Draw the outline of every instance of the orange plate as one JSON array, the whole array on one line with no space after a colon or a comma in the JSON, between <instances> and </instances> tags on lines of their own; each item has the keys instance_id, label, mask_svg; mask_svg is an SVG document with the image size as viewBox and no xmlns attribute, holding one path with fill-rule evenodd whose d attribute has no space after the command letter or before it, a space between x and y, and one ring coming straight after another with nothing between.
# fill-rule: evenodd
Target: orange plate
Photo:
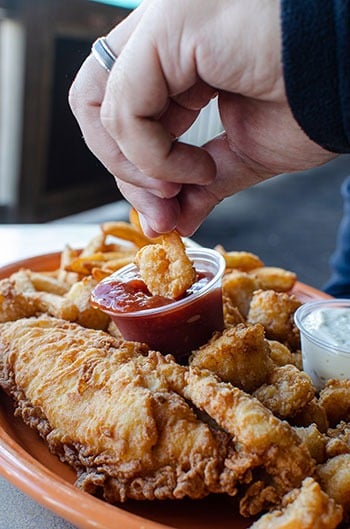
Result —
<instances>
[{"instance_id":1,"label":"orange plate","mask_svg":"<svg viewBox=\"0 0 350 529\"><path fill-rule=\"evenodd\" d=\"M67 464L62 463L50 453L45 444L38 435L20 420L13 417L13 408L11 400L6 395L1 395L0 410L0 474L39 503L81 529L168 529L243 529L252 525L253 519L244 519L238 515L234 501L226 497L214 496L201 500L162 501L140 502L130 501L117 506L110 505L74 487L75 473ZM0 279L8 276L22 267L38 271L55 270L59 264L59 253L53 253L22 260L0 268ZM293 292L303 301L329 297L320 291L298 282Z\"/></svg>"}]
</instances>

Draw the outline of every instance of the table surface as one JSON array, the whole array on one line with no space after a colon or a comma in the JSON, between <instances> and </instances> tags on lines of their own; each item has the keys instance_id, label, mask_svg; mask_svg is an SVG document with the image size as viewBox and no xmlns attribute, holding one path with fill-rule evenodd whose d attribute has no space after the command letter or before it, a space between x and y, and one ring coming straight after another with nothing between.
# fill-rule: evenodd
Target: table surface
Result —
<instances>
[{"instance_id":1,"label":"table surface","mask_svg":"<svg viewBox=\"0 0 350 529\"><path fill-rule=\"evenodd\" d=\"M55 251L61 251L65 244L78 248L83 246L95 235L99 232L99 225L94 224L84 225L70 224L59 225L42 224L38 225L0 225L0 266L25 258ZM0 476L0 529L74 529L73 525L65 521L41 506Z\"/></svg>"}]
</instances>

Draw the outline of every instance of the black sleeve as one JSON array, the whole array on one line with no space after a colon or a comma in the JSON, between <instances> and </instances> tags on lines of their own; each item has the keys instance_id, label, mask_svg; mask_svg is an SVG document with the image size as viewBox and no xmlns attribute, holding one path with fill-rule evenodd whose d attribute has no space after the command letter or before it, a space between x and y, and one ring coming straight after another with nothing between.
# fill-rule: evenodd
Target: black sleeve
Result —
<instances>
[{"instance_id":1,"label":"black sleeve","mask_svg":"<svg viewBox=\"0 0 350 529\"><path fill-rule=\"evenodd\" d=\"M301 127L311 139L328 150L340 153L350 153L350 0L281 0L282 46L282 57L287 98L294 116Z\"/></svg>"}]
</instances>

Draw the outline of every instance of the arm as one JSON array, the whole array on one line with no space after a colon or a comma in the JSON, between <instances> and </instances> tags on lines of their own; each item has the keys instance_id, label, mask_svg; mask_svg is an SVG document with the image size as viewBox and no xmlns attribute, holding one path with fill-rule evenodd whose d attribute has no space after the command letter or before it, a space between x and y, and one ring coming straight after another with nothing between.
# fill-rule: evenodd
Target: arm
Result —
<instances>
[{"instance_id":1,"label":"arm","mask_svg":"<svg viewBox=\"0 0 350 529\"><path fill-rule=\"evenodd\" d=\"M350 152L350 41L349 37L350 27L350 3L339 0L310 0L306 2L302 0L282 0L283 65L287 97L295 118L309 137L326 149L340 153Z\"/></svg>"}]
</instances>

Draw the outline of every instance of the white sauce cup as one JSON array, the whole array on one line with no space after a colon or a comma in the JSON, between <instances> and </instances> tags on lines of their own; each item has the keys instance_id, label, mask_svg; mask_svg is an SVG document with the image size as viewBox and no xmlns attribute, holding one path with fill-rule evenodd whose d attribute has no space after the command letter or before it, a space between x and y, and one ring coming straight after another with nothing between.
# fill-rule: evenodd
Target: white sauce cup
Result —
<instances>
[{"instance_id":1,"label":"white sauce cup","mask_svg":"<svg viewBox=\"0 0 350 529\"><path fill-rule=\"evenodd\" d=\"M350 299L333 299L315 301L306 303L297 309L294 316L295 322L300 332L303 367L304 371L309 374L317 390L321 390L329 379L350 379Z\"/></svg>"}]
</instances>

